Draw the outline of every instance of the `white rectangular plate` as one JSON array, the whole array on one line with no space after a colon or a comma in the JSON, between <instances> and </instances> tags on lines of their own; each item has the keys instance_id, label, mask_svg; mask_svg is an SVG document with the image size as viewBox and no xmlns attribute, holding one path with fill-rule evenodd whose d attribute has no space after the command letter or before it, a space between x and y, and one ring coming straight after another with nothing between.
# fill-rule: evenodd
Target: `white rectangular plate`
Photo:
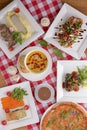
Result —
<instances>
[{"instance_id":1,"label":"white rectangular plate","mask_svg":"<svg viewBox=\"0 0 87 130\"><path fill-rule=\"evenodd\" d=\"M65 3L62 7L58 14L51 25L44 37L44 39L55 46L61 50L66 52L68 54L76 58L76 59L80 59L82 55L83 54L85 49L87 48L87 43L86 45L87 41L87 37L86 39L87 35L87 24L86 26L87 20L87 16L86 16L77 10ZM55 34L56 30L55 26L56 27L60 27L58 26L61 25L70 17L73 16L83 19L83 22L82 29L86 29L86 30L83 34L83 39L79 39L80 42L79 43L75 43L71 46L73 47L65 48L62 46L60 44L57 39L55 39L53 38ZM62 22L61 20L62 18Z\"/></svg>"},{"instance_id":2,"label":"white rectangular plate","mask_svg":"<svg viewBox=\"0 0 87 130\"><path fill-rule=\"evenodd\" d=\"M19 44L18 43L13 51L9 51L5 41L1 39L0 40L0 45L1 49L2 49L9 59L11 59L13 57L24 48L29 45L29 44L35 40L44 33L44 32L40 26L35 20L31 14L29 12L24 6L20 0L14 0L14 1L10 3L10 4L0 11L0 22L2 23L6 23L6 21L5 16L7 12L12 10L17 7L18 8L20 8L21 16L23 13L23 17L25 17L29 23L31 32L32 33L31 37L25 40L24 41L21 45Z\"/></svg>"},{"instance_id":3,"label":"white rectangular plate","mask_svg":"<svg viewBox=\"0 0 87 130\"><path fill-rule=\"evenodd\" d=\"M87 103L87 87L82 87L79 89L80 90L76 92L74 91L69 92L62 88L62 84L64 80L65 82L65 77L66 73L71 73L73 71L77 71L77 67L82 68L85 66L87 66L87 61L84 60L84 61L79 60L81 61L76 60L78 61L75 60L71 61L63 60L65 61L57 61L57 101L73 101L79 103Z\"/></svg>"},{"instance_id":4,"label":"white rectangular plate","mask_svg":"<svg viewBox=\"0 0 87 130\"><path fill-rule=\"evenodd\" d=\"M35 105L32 93L29 82L27 81L28 82L24 82L9 86L5 87L0 89L0 98L5 97L6 97L6 93L7 91L11 91L15 88L19 87L23 88L27 91L28 95L23 97L25 98L23 99L25 104L25 105L29 105L29 110L26 110L27 116L26 118L23 118L19 120L11 121L7 122L7 125L3 126L1 123L1 121L5 119L6 117L4 111L2 109L1 100L0 103L0 130L9 130L20 127L25 126L39 122L39 120Z\"/></svg>"}]
</instances>

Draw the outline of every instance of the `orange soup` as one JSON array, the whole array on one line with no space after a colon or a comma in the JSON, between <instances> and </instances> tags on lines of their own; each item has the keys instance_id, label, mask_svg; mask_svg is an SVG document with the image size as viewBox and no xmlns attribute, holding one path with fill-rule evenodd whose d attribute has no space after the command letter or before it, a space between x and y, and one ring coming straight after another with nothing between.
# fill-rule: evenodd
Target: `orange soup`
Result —
<instances>
[{"instance_id":1,"label":"orange soup","mask_svg":"<svg viewBox=\"0 0 87 130\"><path fill-rule=\"evenodd\" d=\"M40 51L35 51L31 52L27 57L26 62L27 67L31 72L38 73L42 72L46 69L48 62L46 55Z\"/></svg>"}]
</instances>

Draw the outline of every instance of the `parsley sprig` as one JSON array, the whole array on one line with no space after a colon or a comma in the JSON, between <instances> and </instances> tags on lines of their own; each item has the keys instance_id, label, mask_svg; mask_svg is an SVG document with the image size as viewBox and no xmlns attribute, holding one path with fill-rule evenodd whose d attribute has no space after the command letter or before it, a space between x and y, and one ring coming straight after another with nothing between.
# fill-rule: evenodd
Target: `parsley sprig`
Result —
<instances>
[{"instance_id":1,"label":"parsley sprig","mask_svg":"<svg viewBox=\"0 0 87 130\"><path fill-rule=\"evenodd\" d=\"M19 88L14 88L12 92L12 97L15 99L19 101L23 99L23 95L24 96L28 95L27 91L22 88L18 87Z\"/></svg>"}]
</instances>

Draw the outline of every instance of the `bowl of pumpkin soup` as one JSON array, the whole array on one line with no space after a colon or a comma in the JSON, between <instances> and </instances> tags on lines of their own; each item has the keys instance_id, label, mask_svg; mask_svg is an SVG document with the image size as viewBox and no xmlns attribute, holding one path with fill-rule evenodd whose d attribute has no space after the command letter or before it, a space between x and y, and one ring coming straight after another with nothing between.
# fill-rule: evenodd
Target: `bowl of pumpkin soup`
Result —
<instances>
[{"instance_id":1,"label":"bowl of pumpkin soup","mask_svg":"<svg viewBox=\"0 0 87 130\"><path fill-rule=\"evenodd\" d=\"M47 57L42 51L38 50L34 50L32 51L31 51L26 55L24 63L25 63L25 66L28 71L34 73L41 73L45 71L48 65L48 58Z\"/></svg>"}]
</instances>

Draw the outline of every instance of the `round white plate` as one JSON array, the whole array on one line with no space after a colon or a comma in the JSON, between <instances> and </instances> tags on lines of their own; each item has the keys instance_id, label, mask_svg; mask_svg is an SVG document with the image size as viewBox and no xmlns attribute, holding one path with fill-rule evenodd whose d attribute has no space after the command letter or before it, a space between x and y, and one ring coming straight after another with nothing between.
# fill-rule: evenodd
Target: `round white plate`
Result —
<instances>
[{"instance_id":1,"label":"round white plate","mask_svg":"<svg viewBox=\"0 0 87 130\"><path fill-rule=\"evenodd\" d=\"M31 72L27 73L25 73L21 72L21 70L17 62L17 67L19 71L19 72L25 79L33 81L36 81L44 79L51 71L52 67L52 61L51 57L48 52L44 49L40 47L30 47L26 49L20 53L19 58L21 55L25 55L31 51L40 51L44 53L47 57L48 61L48 65L45 71L41 73L36 74Z\"/></svg>"}]
</instances>

